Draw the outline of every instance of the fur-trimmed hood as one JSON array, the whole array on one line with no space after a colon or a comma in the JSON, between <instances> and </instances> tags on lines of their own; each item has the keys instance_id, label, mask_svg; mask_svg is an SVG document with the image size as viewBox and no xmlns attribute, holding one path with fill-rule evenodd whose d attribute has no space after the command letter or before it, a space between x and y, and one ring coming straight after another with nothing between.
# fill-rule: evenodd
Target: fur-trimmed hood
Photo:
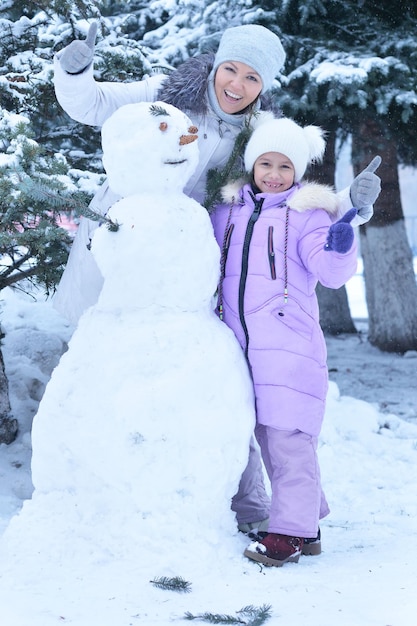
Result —
<instances>
[{"instance_id":1,"label":"fur-trimmed hood","mask_svg":"<svg viewBox=\"0 0 417 626\"><path fill-rule=\"evenodd\" d=\"M305 182L294 186L293 191L287 198L287 205L292 209L301 213L309 210L318 209L322 209L329 213L332 217L336 216L338 211L338 201L336 193L332 187L318 183L305 181ZM239 179L225 185L222 189L222 200L228 204L237 204L243 202L243 193L249 188L244 186L248 181L243 179Z\"/></svg>"},{"instance_id":2,"label":"fur-trimmed hood","mask_svg":"<svg viewBox=\"0 0 417 626\"><path fill-rule=\"evenodd\" d=\"M208 99L207 94L208 78L212 70L215 56L214 53L206 53L198 56L189 58L168 76L159 90L157 99L177 107L181 110L190 112L199 115L203 115L207 113L208 109ZM277 118L282 115L281 111L273 101L269 94L261 94L260 99L261 110L272 111Z\"/></svg>"}]
</instances>

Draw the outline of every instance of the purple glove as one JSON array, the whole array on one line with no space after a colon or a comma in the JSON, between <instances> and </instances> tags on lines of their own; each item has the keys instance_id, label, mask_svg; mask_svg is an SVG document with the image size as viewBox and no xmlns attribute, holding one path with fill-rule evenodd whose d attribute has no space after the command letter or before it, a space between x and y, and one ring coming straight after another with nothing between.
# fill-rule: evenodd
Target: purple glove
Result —
<instances>
[{"instance_id":1,"label":"purple glove","mask_svg":"<svg viewBox=\"0 0 417 626\"><path fill-rule=\"evenodd\" d=\"M357 208L352 208L338 221L330 226L326 242L324 248L327 251L334 251L342 254L346 253L351 249L354 239L354 232L350 222L353 220L357 213Z\"/></svg>"}]
</instances>

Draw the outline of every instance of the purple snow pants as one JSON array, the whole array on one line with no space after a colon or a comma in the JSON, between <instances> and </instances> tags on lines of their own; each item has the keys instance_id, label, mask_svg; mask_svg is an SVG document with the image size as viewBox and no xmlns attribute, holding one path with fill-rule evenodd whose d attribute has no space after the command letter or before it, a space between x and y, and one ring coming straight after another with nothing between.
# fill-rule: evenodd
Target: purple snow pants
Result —
<instances>
[{"instance_id":1,"label":"purple snow pants","mask_svg":"<svg viewBox=\"0 0 417 626\"><path fill-rule=\"evenodd\" d=\"M266 492L264 483L262 461L258 450L253 439L251 439L250 446L248 464L241 477L237 494L232 499L231 509L236 513L236 517L238 524L258 522L269 518L271 502L269 497Z\"/></svg>"},{"instance_id":2,"label":"purple snow pants","mask_svg":"<svg viewBox=\"0 0 417 626\"><path fill-rule=\"evenodd\" d=\"M237 494L233 497L231 509L235 512L238 524L257 522L270 518L269 532L309 538L317 536L318 520L328 515L329 508L320 484L320 474L317 458L317 439L299 431L291 432L278 430L257 424L255 431L256 436L261 447L266 469L272 485L272 503L266 492L264 483L262 463L258 449L251 440L248 464L242 475Z\"/></svg>"},{"instance_id":3,"label":"purple snow pants","mask_svg":"<svg viewBox=\"0 0 417 626\"><path fill-rule=\"evenodd\" d=\"M272 496L268 532L277 533L296 537L313 538L317 536L319 520L329 513L328 505L321 487L320 472L317 455L318 438L297 430L293 431L279 430L265 425L257 424L255 428L255 434L261 449L262 456L271 484Z\"/></svg>"}]
</instances>

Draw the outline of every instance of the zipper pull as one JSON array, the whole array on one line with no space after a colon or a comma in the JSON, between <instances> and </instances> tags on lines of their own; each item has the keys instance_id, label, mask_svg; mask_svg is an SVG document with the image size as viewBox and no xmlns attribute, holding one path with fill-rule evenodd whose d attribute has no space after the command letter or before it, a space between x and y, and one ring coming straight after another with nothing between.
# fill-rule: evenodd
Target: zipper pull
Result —
<instances>
[{"instance_id":1,"label":"zipper pull","mask_svg":"<svg viewBox=\"0 0 417 626\"><path fill-rule=\"evenodd\" d=\"M264 200L264 198L260 198L259 200L254 199L254 210L251 215L250 220L252 222L256 222L261 212L262 207Z\"/></svg>"}]
</instances>

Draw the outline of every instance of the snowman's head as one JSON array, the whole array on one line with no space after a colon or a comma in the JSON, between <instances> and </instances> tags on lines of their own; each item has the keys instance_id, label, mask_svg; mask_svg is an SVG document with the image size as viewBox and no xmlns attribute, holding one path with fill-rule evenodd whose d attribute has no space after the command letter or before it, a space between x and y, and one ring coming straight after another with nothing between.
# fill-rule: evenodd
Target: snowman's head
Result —
<instances>
[{"instance_id":1,"label":"snowman's head","mask_svg":"<svg viewBox=\"0 0 417 626\"><path fill-rule=\"evenodd\" d=\"M174 106L161 102L122 105L104 124L102 130L103 164L108 176L109 185L112 190L123 197L144 192L182 191L198 165L197 129L186 115Z\"/></svg>"}]
</instances>

